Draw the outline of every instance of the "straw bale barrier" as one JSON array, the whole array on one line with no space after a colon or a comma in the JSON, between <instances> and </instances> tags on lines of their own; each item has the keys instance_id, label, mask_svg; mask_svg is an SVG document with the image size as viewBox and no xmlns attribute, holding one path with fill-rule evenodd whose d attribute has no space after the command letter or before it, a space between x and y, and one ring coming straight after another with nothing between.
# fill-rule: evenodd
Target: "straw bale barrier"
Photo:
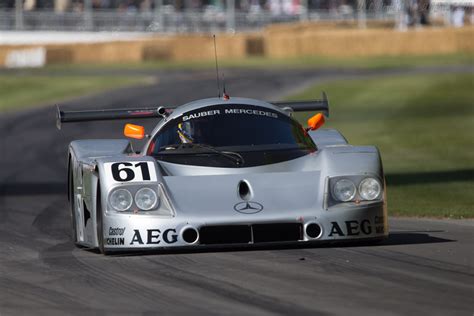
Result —
<instances>
[{"instance_id":1,"label":"straw bale barrier","mask_svg":"<svg viewBox=\"0 0 474 316\"><path fill-rule=\"evenodd\" d=\"M445 29L438 28L414 30L403 32L387 29L371 29L361 30L357 29L335 30L311 30L299 31L291 30L287 32L265 32L265 52L267 57L278 58L284 58L317 55L322 56L345 57L353 56L402 55L441 54L463 52L474 52L472 41L474 37L474 27L459 29Z\"/></svg>"},{"instance_id":2,"label":"straw bale barrier","mask_svg":"<svg viewBox=\"0 0 474 316\"><path fill-rule=\"evenodd\" d=\"M75 48L69 45L52 45L46 47L46 64L70 64L74 62L74 56Z\"/></svg>"},{"instance_id":3,"label":"straw bale barrier","mask_svg":"<svg viewBox=\"0 0 474 316\"><path fill-rule=\"evenodd\" d=\"M157 37L150 40L145 43L142 49L142 61L165 60L170 60L172 57L171 41L173 40L169 37Z\"/></svg>"},{"instance_id":4,"label":"straw bale barrier","mask_svg":"<svg viewBox=\"0 0 474 316\"><path fill-rule=\"evenodd\" d=\"M95 63L109 63L132 62L141 62L143 59L143 53L146 42L139 41L135 42L112 42L102 43L80 44L64 44L60 45L56 44L46 45L16 45L0 46L0 65L4 65L8 54L25 50L36 48L44 48L46 51L46 64L72 64Z\"/></svg>"},{"instance_id":5,"label":"straw bale barrier","mask_svg":"<svg viewBox=\"0 0 474 316\"><path fill-rule=\"evenodd\" d=\"M133 62L142 62L142 52L145 42L140 41L126 42L119 42L96 43L86 44L79 44L74 46L73 63L110 63Z\"/></svg>"},{"instance_id":6,"label":"straw bale barrier","mask_svg":"<svg viewBox=\"0 0 474 316\"><path fill-rule=\"evenodd\" d=\"M222 34L217 37L217 45L218 57L223 60L240 59L252 56L263 56L273 58L296 58L304 56L326 56L339 57L393 55L420 55L457 53L461 52L474 53L474 27L466 27L457 29L449 28L427 28L402 32L386 28L373 29L339 28L328 22L319 24L305 23L273 25L258 33L245 33L232 35ZM209 35L178 35L174 36L160 36L134 41L121 41L84 44L22 45L10 45L0 46L0 66L5 65L5 61L10 52L39 48L46 49L46 64L120 63L138 63L144 61L162 60L167 61L208 61L214 59L213 38Z\"/></svg>"},{"instance_id":7,"label":"straw bale barrier","mask_svg":"<svg viewBox=\"0 0 474 316\"><path fill-rule=\"evenodd\" d=\"M250 57L253 56L264 56L265 54L265 44L263 36L260 34L251 34L247 36L246 41L246 55Z\"/></svg>"},{"instance_id":8,"label":"straw bale barrier","mask_svg":"<svg viewBox=\"0 0 474 316\"><path fill-rule=\"evenodd\" d=\"M457 32L456 38L458 50L461 52L474 52L474 27L469 27L471 28L467 28L459 29Z\"/></svg>"},{"instance_id":9,"label":"straw bale barrier","mask_svg":"<svg viewBox=\"0 0 474 316\"><path fill-rule=\"evenodd\" d=\"M177 61L189 61L212 60L214 59L214 51L213 38L208 35L178 35L171 41L171 59ZM220 59L237 59L247 57L247 38L246 34L228 35L223 34L218 36L216 40L217 46L217 54Z\"/></svg>"},{"instance_id":10,"label":"straw bale barrier","mask_svg":"<svg viewBox=\"0 0 474 316\"><path fill-rule=\"evenodd\" d=\"M162 60L185 61L214 60L214 49L212 37L203 35L176 35L178 36L156 37L139 41L123 42L125 41L101 43L66 45L47 45L48 57L48 63L63 63L67 60L72 63L78 64L85 63L114 63L127 62L134 63L144 61ZM220 35L217 40L219 58L224 59L235 59L244 58L248 55L247 40L247 36L242 34L237 35ZM259 46L263 47L263 43Z\"/></svg>"}]
</instances>

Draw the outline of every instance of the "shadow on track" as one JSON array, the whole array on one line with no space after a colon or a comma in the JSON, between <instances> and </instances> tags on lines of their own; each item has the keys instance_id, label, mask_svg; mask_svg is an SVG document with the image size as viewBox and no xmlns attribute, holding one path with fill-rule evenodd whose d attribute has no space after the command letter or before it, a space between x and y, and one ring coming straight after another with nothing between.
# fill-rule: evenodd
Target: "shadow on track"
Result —
<instances>
[{"instance_id":1,"label":"shadow on track","mask_svg":"<svg viewBox=\"0 0 474 316\"><path fill-rule=\"evenodd\" d=\"M199 246L201 247L191 249L186 247L171 249L165 249L167 248L148 250L140 250L124 252L119 251L107 254L113 256L140 256L163 255L201 253L222 252L257 251L280 250L303 249L326 248L344 248L348 247L352 248L363 247L375 247L401 245L428 244L437 243L457 242L455 240L445 239L432 236L426 232L395 232L390 234L388 238L384 240L365 240L355 241L333 242L320 242L312 244L291 243L279 244L259 244L227 246L217 245ZM99 253L96 249L82 248L87 251L95 253ZM435 233L440 231L431 231Z\"/></svg>"}]
</instances>

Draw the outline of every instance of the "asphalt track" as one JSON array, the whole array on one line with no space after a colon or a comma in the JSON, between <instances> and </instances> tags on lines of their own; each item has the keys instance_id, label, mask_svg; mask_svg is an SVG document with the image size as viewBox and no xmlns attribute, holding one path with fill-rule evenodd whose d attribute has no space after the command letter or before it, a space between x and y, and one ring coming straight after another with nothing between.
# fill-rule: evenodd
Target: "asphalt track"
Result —
<instances>
[{"instance_id":1,"label":"asphalt track","mask_svg":"<svg viewBox=\"0 0 474 316\"><path fill-rule=\"evenodd\" d=\"M0 315L128 314L260 314L351 315L355 314L384 315L474 315L474 221L403 219L390 219L391 233L388 240L377 246L352 246L293 248L226 249L206 252L155 254L136 256L103 256L92 251L75 248L70 239L70 227L66 196L66 150L69 141L80 138L120 138L122 122L69 124L60 132L55 129L53 107L43 108L0 117L1 148L0 179ZM215 79L211 71L159 73L158 84L144 87L134 87L63 103L69 109L144 106L176 104L216 94ZM226 72L229 93L236 95L274 100L298 87L326 78L390 75L389 71L378 73L354 71L253 71L231 70Z\"/></svg>"}]
</instances>

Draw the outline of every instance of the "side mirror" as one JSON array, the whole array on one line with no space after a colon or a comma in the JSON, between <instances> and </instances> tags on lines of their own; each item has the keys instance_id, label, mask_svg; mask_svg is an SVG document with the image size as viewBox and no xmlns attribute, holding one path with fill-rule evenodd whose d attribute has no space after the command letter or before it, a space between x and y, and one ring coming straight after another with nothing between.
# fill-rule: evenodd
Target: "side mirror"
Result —
<instances>
[{"instance_id":1,"label":"side mirror","mask_svg":"<svg viewBox=\"0 0 474 316\"><path fill-rule=\"evenodd\" d=\"M143 126L136 125L132 124L126 124L124 128L124 135L127 137L137 139L143 139L145 136L145 130Z\"/></svg>"},{"instance_id":2,"label":"side mirror","mask_svg":"<svg viewBox=\"0 0 474 316\"><path fill-rule=\"evenodd\" d=\"M307 124L308 122L308 130L316 130L322 126L323 124L324 126L325 120L323 114L319 113L308 119Z\"/></svg>"}]
</instances>

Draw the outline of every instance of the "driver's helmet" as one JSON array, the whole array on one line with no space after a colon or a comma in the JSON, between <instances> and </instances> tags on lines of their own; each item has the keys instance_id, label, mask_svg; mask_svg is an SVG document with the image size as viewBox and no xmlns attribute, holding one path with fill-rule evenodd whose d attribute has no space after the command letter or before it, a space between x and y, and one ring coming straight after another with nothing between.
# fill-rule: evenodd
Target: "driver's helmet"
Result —
<instances>
[{"instance_id":1,"label":"driver's helmet","mask_svg":"<svg viewBox=\"0 0 474 316\"><path fill-rule=\"evenodd\" d=\"M180 139L182 143L192 143L194 140L193 136L194 134L194 130L193 125L192 123L188 121L189 122L182 122L178 124L178 127L177 132Z\"/></svg>"}]
</instances>

